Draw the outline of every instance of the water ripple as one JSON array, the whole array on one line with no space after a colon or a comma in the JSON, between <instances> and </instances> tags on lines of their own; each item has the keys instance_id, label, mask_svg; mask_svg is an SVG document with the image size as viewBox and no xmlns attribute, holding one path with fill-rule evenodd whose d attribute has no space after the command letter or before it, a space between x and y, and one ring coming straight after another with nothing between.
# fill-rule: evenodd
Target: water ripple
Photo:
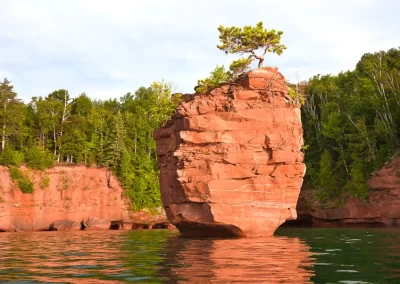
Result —
<instances>
[{"instance_id":1,"label":"water ripple","mask_svg":"<svg viewBox=\"0 0 400 284\"><path fill-rule=\"evenodd\" d=\"M317 229L305 230L288 229L278 232L277 236L266 238L240 239L194 239L180 238L177 232L165 230L131 231L112 231L13 233L0 233L0 283L123 283L127 282L146 283L400 283L400 246L399 233L383 231L321 230ZM373 244L368 243L373 240Z\"/></svg>"},{"instance_id":2,"label":"water ripple","mask_svg":"<svg viewBox=\"0 0 400 284\"><path fill-rule=\"evenodd\" d=\"M0 234L0 260L2 264L0 268L0 282L5 281L19 283L112 283L134 282L143 283L152 282L183 283L187 282L196 283L212 281L214 283L241 282L252 283L265 280L269 283L311 283L310 279L313 275L312 268L312 256L309 247L297 237L276 237L257 239L190 239L180 238L176 232L166 231L134 232L106 231L104 232L70 232L6 233Z\"/></svg>"}]
</instances>

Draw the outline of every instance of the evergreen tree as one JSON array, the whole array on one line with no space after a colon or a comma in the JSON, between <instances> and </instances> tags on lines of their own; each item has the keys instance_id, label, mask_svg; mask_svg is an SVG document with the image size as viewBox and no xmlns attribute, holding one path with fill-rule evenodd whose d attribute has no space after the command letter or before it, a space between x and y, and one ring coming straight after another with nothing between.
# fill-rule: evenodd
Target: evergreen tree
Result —
<instances>
[{"instance_id":1,"label":"evergreen tree","mask_svg":"<svg viewBox=\"0 0 400 284\"><path fill-rule=\"evenodd\" d=\"M357 197L361 199L366 199L368 196L367 178L365 174L364 165L364 164L361 159L356 159L353 163L351 167L350 176L350 181L349 179L347 186L346 184L346 189L348 189L352 195Z\"/></svg>"},{"instance_id":2,"label":"evergreen tree","mask_svg":"<svg viewBox=\"0 0 400 284\"><path fill-rule=\"evenodd\" d=\"M219 26L218 30L220 34L219 38L222 45L216 46L227 54L230 53L249 54L249 60L240 59L235 62L236 69L240 65L245 69L251 62L251 60L256 59L258 60L258 68L261 68L266 54L268 52L275 53L279 56L286 48L286 46L280 43L281 37L283 33L282 31L276 31L273 29L269 30L265 29L262 22L258 22L255 26L245 26L242 28L233 26L229 27ZM261 53L257 53L260 49Z\"/></svg>"},{"instance_id":3,"label":"evergreen tree","mask_svg":"<svg viewBox=\"0 0 400 284\"><path fill-rule=\"evenodd\" d=\"M336 181L333 172L333 163L331 155L329 151L328 150L324 150L323 154L322 154L320 162L319 179L319 184L321 192L320 197L322 197L322 199L326 197L331 198L335 196L337 196L338 190L337 182Z\"/></svg>"},{"instance_id":4,"label":"evergreen tree","mask_svg":"<svg viewBox=\"0 0 400 284\"><path fill-rule=\"evenodd\" d=\"M22 131L22 124L25 112L25 106L20 99L17 98L17 95L14 91L10 81L6 77L0 85L0 120L2 140L1 145L1 150L4 151L6 144L7 139L12 135L19 135Z\"/></svg>"},{"instance_id":5,"label":"evergreen tree","mask_svg":"<svg viewBox=\"0 0 400 284\"><path fill-rule=\"evenodd\" d=\"M116 171L121 161L124 151L126 151L125 142L126 133L124 125L124 121L123 121L121 112L118 112L115 118L114 126L108 138L108 144L106 150L106 166L115 171Z\"/></svg>"}]
</instances>

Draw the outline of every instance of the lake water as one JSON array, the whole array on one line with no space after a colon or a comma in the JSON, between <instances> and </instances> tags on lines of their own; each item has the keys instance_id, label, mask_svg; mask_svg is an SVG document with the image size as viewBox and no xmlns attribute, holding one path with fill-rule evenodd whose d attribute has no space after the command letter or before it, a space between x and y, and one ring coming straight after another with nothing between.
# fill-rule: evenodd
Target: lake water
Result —
<instances>
[{"instance_id":1,"label":"lake water","mask_svg":"<svg viewBox=\"0 0 400 284\"><path fill-rule=\"evenodd\" d=\"M0 233L0 283L122 283L126 282L149 283L380 283L400 283L400 230L378 229L345 229L286 228L277 230L275 237L239 239L181 239L176 231L160 230L126 231L93 231L18 233Z\"/></svg>"}]
</instances>

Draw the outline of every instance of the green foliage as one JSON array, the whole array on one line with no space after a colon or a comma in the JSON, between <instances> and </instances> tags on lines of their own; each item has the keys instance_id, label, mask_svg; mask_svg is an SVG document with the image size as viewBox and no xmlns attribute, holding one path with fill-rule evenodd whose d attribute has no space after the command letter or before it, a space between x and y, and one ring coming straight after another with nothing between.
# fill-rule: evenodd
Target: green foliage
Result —
<instances>
[{"instance_id":1,"label":"green foliage","mask_svg":"<svg viewBox=\"0 0 400 284\"><path fill-rule=\"evenodd\" d=\"M0 82L0 125L2 126L1 135L1 150L4 151L6 147L6 145L9 141L20 142L23 140L26 134L23 124L24 119L23 119L26 109L25 105L21 99L17 98L17 94L15 93L10 81L6 77L1 84Z\"/></svg>"},{"instance_id":2,"label":"green foliage","mask_svg":"<svg viewBox=\"0 0 400 284\"><path fill-rule=\"evenodd\" d=\"M32 194L34 191L34 187L33 183L28 177L24 177L24 178L18 180L18 186L23 193L28 193Z\"/></svg>"},{"instance_id":3,"label":"green foliage","mask_svg":"<svg viewBox=\"0 0 400 284\"><path fill-rule=\"evenodd\" d=\"M307 167L305 186L317 186L325 189L319 193L321 199L341 201L344 196L352 195L363 199L368 197L367 181L371 172L382 166L400 147L400 75L398 71L400 64L400 49L392 49L385 52L367 53L360 60L355 70L341 73L336 76L328 75L317 75L304 84L297 86L304 94L305 100L302 109L302 118L305 142L309 145L305 152L305 160ZM324 152L329 149L330 157ZM337 187L332 186L334 179Z\"/></svg>"},{"instance_id":4,"label":"green foliage","mask_svg":"<svg viewBox=\"0 0 400 284\"><path fill-rule=\"evenodd\" d=\"M34 169L44 170L53 166L54 161L51 153L38 147L34 147L26 149L25 154L25 160L26 164L29 168Z\"/></svg>"},{"instance_id":5,"label":"green foliage","mask_svg":"<svg viewBox=\"0 0 400 284\"><path fill-rule=\"evenodd\" d=\"M136 211L146 208L156 208L162 205L159 194L158 173L154 160L146 159L148 158L138 161L132 162L129 154L125 153L122 160L120 176L124 187L126 189L125 194L133 201L131 205L132 209Z\"/></svg>"},{"instance_id":6,"label":"green foliage","mask_svg":"<svg viewBox=\"0 0 400 284\"><path fill-rule=\"evenodd\" d=\"M81 95L73 100L71 104L72 113L73 113L80 116L87 117L90 113L93 107L91 99L84 93L81 94Z\"/></svg>"},{"instance_id":7,"label":"green foliage","mask_svg":"<svg viewBox=\"0 0 400 284\"><path fill-rule=\"evenodd\" d=\"M352 195L357 197L361 199L367 199L368 195L367 177L365 175L364 164L361 159L357 159L357 160L353 162L350 172L350 181L349 179L347 186L346 184L346 189L348 189Z\"/></svg>"},{"instance_id":8,"label":"green foliage","mask_svg":"<svg viewBox=\"0 0 400 284\"><path fill-rule=\"evenodd\" d=\"M24 159L24 155L23 153L19 151L15 151L10 148L12 147L6 147L0 155L0 164L6 166L18 166L22 163Z\"/></svg>"},{"instance_id":9,"label":"green foliage","mask_svg":"<svg viewBox=\"0 0 400 284\"><path fill-rule=\"evenodd\" d=\"M320 167L318 179L320 190L324 193L320 193L318 197L319 197L320 201L324 201L325 199L332 198L338 195L338 191L339 189L335 177L334 177L332 156L328 150L324 150L324 151L321 157L320 163Z\"/></svg>"},{"instance_id":10,"label":"green foliage","mask_svg":"<svg viewBox=\"0 0 400 284\"><path fill-rule=\"evenodd\" d=\"M305 100L304 96L300 93L296 92L292 87L289 87L289 91L288 94L296 104L301 104L302 106L305 102Z\"/></svg>"},{"instance_id":11,"label":"green foliage","mask_svg":"<svg viewBox=\"0 0 400 284\"><path fill-rule=\"evenodd\" d=\"M125 145L126 133L124 123L121 112L118 112L114 121L113 126L108 138L108 144L106 150L106 163L107 167L113 170L116 170L121 161L123 153L126 149Z\"/></svg>"},{"instance_id":12,"label":"green foliage","mask_svg":"<svg viewBox=\"0 0 400 284\"><path fill-rule=\"evenodd\" d=\"M28 175L28 174L22 172L18 167L13 167L13 166L9 168L9 170L11 179L15 182L20 190L24 193L28 193L32 194L34 191L34 186Z\"/></svg>"},{"instance_id":13,"label":"green foliage","mask_svg":"<svg viewBox=\"0 0 400 284\"><path fill-rule=\"evenodd\" d=\"M40 180L39 186L41 189L45 189L49 187L50 185L50 179L47 173L45 173L42 177L41 182Z\"/></svg>"},{"instance_id":14,"label":"green foliage","mask_svg":"<svg viewBox=\"0 0 400 284\"><path fill-rule=\"evenodd\" d=\"M158 171L156 161L156 147L155 142L152 136L153 131L168 120L175 111L176 106L179 102L181 95L171 96L171 85L162 81L153 83L149 88L141 88L135 92L135 96L127 95L123 97L121 108L124 119L126 135L125 146L125 150L121 152L120 159L115 171L123 186L126 194L132 201L132 209L137 210L148 208L156 208L161 206L158 178Z\"/></svg>"},{"instance_id":15,"label":"green foliage","mask_svg":"<svg viewBox=\"0 0 400 284\"><path fill-rule=\"evenodd\" d=\"M259 59L259 69L264 61L264 57L267 52L275 53L279 56L286 48L286 46L280 43L283 32L281 31L270 30L264 29L263 22L259 22L254 26L245 26L242 28L233 26L229 27L219 26L218 29L220 36L219 37L221 44L217 46L220 50L223 50L226 54L230 53L237 54L249 54L249 59ZM255 53L259 50L261 50L260 54Z\"/></svg>"},{"instance_id":16,"label":"green foliage","mask_svg":"<svg viewBox=\"0 0 400 284\"><path fill-rule=\"evenodd\" d=\"M241 59L234 60L231 64L229 68L231 73L233 77L236 77L242 73L243 73L249 70L251 62L252 62L251 58L239 58Z\"/></svg>"},{"instance_id":17,"label":"green foliage","mask_svg":"<svg viewBox=\"0 0 400 284\"><path fill-rule=\"evenodd\" d=\"M22 177L22 173L20 169L17 167L10 167L9 170L10 176L13 181L16 181Z\"/></svg>"},{"instance_id":18,"label":"green foliage","mask_svg":"<svg viewBox=\"0 0 400 284\"><path fill-rule=\"evenodd\" d=\"M215 69L211 72L210 76L204 79L200 80L198 80L198 84L195 88L196 93L205 93L211 89L218 87L220 84L225 82L231 79L232 77L231 73L228 71L226 71L224 66L223 65L219 66L217 65Z\"/></svg>"}]
</instances>

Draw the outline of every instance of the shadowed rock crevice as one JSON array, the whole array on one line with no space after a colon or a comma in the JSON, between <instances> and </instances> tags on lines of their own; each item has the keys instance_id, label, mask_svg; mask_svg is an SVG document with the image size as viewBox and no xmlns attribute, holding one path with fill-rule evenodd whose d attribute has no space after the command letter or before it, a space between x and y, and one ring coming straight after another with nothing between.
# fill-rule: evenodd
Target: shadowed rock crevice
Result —
<instances>
[{"instance_id":1,"label":"shadowed rock crevice","mask_svg":"<svg viewBox=\"0 0 400 284\"><path fill-rule=\"evenodd\" d=\"M173 117L162 127L153 133L157 144L158 165L160 170L161 197L168 218L185 236L224 237L265 236L272 235L277 227L287 219L296 218L295 207L301 186L304 173L303 154L300 150L303 144L300 106L287 99L288 89L285 79L274 67L254 70L241 76L234 82L223 84L206 94L184 95Z\"/></svg>"},{"instance_id":2,"label":"shadowed rock crevice","mask_svg":"<svg viewBox=\"0 0 400 284\"><path fill-rule=\"evenodd\" d=\"M244 237L245 235L241 229L233 225L226 224L212 223L183 222L176 226L184 237L200 237L198 236L207 237L216 237L233 238Z\"/></svg>"}]
</instances>

